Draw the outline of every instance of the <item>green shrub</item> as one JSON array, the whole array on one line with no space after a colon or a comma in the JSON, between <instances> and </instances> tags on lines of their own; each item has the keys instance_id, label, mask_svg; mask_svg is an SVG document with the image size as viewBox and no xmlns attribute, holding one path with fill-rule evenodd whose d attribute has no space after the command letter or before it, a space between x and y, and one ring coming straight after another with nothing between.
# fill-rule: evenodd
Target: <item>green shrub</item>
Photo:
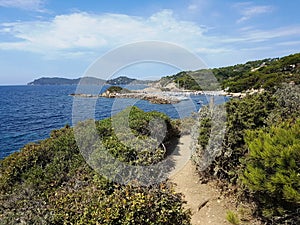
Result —
<instances>
[{"instance_id":1,"label":"green shrub","mask_svg":"<svg viewBox=\"0 0 300 225\"><path fill-rule=\"evenodd\" d=\"M285 218L290 219L289 217L293 215L297 215L297 211L300 207L300 149L300 120L297 120L295 124L284 123L279 126L272 126L267 132L263 129L256 131L248 131L245 139L247 144L249 147L249 153L244 160L245 169L241 178L242 183L253 193L260 205L259 211L268 219L272 219L276 216L280 218Z\"/></svg>"},{"instance_id":2,"label":"green shrub","mask_svg":"<svg viewBox=\"0 0 300 225\"><path fill-rule=\"evenodd\" d=\"M103 145L112 155L125 162L129 162L133 164L149 165L162 160L167 155L162 145L168 145L172 138L178 137L179 133L178 127L172 125L171 120L163 113L153 111L151 112L145 112L136 107L130 107L115 115L111 118L96 122L96 126L98 134L99 135ZM153 125L154 122L157 121L157 123ZM82 133L86 133L86 131L82 131Z\"/></svg>"},{"instance_id":3,"label":"green shrub","mask_svg":"<svg viewBox=\"0 0 300 225\"><path fill-rule=\"evenodd\" d=\"M300 87L296 85L290 84L284 84L283 83L282 88L276 90L275 94L274 95L276 99L276 107L270 114L267 119L268 125L271 125L279 123L283 121L289 120L293 120L296 118L300 117Z\"/></svg>"},{"instance_id":4,"label":"green shrub","mask_svg":"<svg viewBox=\"0 0 300 225\"><path fill-rule=\"evenodd\" d=\"M247 153L247 149L244 138L245 132L247 129L253 130L257 128L267 126L266 119L273 109L274 111L276 99L269 93L261 93L263 94L250 95L242 99L232 99L226 103L226 122L226 131L222 145L218 147L219 150L214 149L215 152L219 152L213 160L210 166L206 170L201 172L202 175L208 177L213 175L221 179L236 183L241 165L240 159ZM200 124L198 142L200 146L196 153L196 157L200 158L204 155L213 155L209 152L205 152L205 146L207 144L210 137L217 134L212 134L211 128L212 114L208 109L203 108L200 113ZM213 114L218 115L222 113L216 106ZM202 162L200 161L196 159L195 162ZM203 167L198 165L200 169Z\"/></svg>"},{"instance_id":5,"label":"green shrub","mask_svg":"<svg viewBox=\"0 0 300 225\"><path fill-rule=\"evenodd\" d=\"M118 185L97 174L86 162L77 145L78 143L74 136L74 128L67 127L52 132L50 138L34 144L28 144L21 150L0 161L0 224L88 224L160 224L182 224L186 225L190 224L190 212L183 208L184 203L181 195L174 192L172 185L165 183L160 183L147 187L142 187L130 185ZM146 113L136 108L132 108L133 115L130 120L132 128L140 138L149 135L148 123L157 116L166 121L167 127L172 128L169 118L163 114L155 112ZM115 134L109 118L102 121L96 122L96 127L99 134L98 139L107 140ZM116 139L110 139L111 151L118 155L118 151L122 151L119 155L130 161L130 148L126 148ZM89 121L77 125L84 127L83 131L89 132L81 145L91 147L89 138L94 138L92 131L87 125L96 121ZM165 142L169 140L173 131L168 130ZM149 160L157 156L149 154ZM95 144L100 143L96 140Z\"/></svg>"},{"instance_id":6,"label":"green shrub","mask_svg":"<svg viewBox=\"0 0 300 225\"><path fill-rule=\"evenodd\" d=\"M226 220L232 224L235 225L239 225L240 223L240 222L237 215L233 212L232 211L228 211L226 214Z\"/></svg>"},{"instance_id":7,"label":"green shrub","mask_svg":"<svg viewBox=\"0 0 300 225\"><path fill-rule=\"evenodd\" d=\"M105 91L107 91L111 93L130 93L131 91L125 88L123 88L119 86L111 86Z\"/></svg>"}]
</instances>

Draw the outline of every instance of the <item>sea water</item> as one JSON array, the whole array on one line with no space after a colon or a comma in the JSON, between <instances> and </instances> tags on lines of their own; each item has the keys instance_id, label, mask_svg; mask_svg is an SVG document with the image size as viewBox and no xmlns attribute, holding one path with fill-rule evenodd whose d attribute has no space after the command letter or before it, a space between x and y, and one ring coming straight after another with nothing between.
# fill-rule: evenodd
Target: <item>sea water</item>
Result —
<instances>
[{"instance_id":1,"label":"sea water","mask_svg":"<svg viewBox=\"0 0 300 225\"><path fill-rule=\"evenodd\" d=\"M67 124L72 126L74 121L78 122L79 120L88 119L94 119L98 120L106 118L120 111L129 106L134 105L146 111L150 111L154 110L162 112L173 118L180 118L190 116L192 112L198 111L202 104L196 104L200 100L205 104L210 100L205 96L200 95L190 97L189 101L182 101L177 104L153 104L145 100L131 99L121 99L97 98L94 109L90 109L84 107L84 102L89 100L82 98L82 103L81 112L83 116L76 120L75 115L80 115L79 111L74 112L74 98L70 94L75 93L77 88L75 85L65 86L52 86L0 86L0 158L4 158L13 152L20 150L25 144L38 141L47 138L52 130L61 128ZM146 86L128 86L125 88L135 89L139 89ZM105 88L94 87L101 93ZM85 113L89 110L93 113Z\"/></svg>"}]
</instances>

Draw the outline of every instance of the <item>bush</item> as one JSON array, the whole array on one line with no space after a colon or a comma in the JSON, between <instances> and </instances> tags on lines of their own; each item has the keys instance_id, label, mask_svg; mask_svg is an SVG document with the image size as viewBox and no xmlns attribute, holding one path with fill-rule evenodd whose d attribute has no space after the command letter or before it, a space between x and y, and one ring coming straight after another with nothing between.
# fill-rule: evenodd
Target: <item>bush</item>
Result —
<instances>
[{"instance_id":1,"label":"bush","mask_svg":"<svg viewBox=\"0 0 300 225\"><path fill-rule=\"evenodd\" d=\"M106 91L110 93L130 93L131 91L125 88L123 88L119 86L110 86Z\"/></svg>"},{"instance_id":2,"label":"bush","mask_svg":"<svg viewBox=\"0 0 300 225\"><path fill-rule=\"evenodd\" d=\"M240 223L240 222L237 216L234 212L230 211L229 211L226 213L226 217L227 221L234 225L239 225Z\"/></svg>"},{"instance_id":3,"label":"bush","mask_svg":"<svg viewBox=\"0 0 300 225\"><path fill-rule=\"evenodd\" d=\"M212 176L229 181L235 184L237 180L239 171L241 164L240 160L247 152L244 139L245 131L249 129L253 130L257 128L267 126L266 118L275 107L275 99L270 93L261 93L263 94L250 95L242 99L232 99L226 103L226 118L216 119L222 115L221 111L216 106L212 114L209 109L203 108L200 113L200 123L198 141L199 145L194 160L201 171L202 176L208 177ZM219 121L226 120L226 131L222 145L213 148L211 150L206 148L209 138L219 135L215 132L211 131L211 123L213 122L217 123L218 119ZM204 171L202 170L203 159L212 163ZM212 155L216 156L212 159L207 159ZM214 152L218 154L211 154Z\"/></svg>"},{"instance_id":4,"label":"bush","mask_svg":"<svg viewBox=\"0 0 300 225\"><path fill-rule=\"evenodd\" d=\"M115 115L111 118L96 122L96 127L99 135L104 147L113 155L122 161L132 163L130 164L149 165L162 160L166 156L167 152L165 152L164 146L168 145L172 138L178 137L179 131L177 127L173 126L169 118L163 113L153 111L151 112L145 112L136 107L130 107Z\"/></svg>"},{"instance_id":5,"label":"bush","mask_svg":"<svg viewBox=\"0 0 300 225\"><path fill-rule=\"evenodd\" d=\"M275 92L274 95L276 98L276 107L274 111L269 115L267 119L268 125L272 125L283 121L290 120L294 120L294 118L300 117L300 87L296 85L290 84L283 84L282 87Z\"/></svg>"},{"instance_id":6,"label":"bush","mask_svg":"<svg viewBox=\"0 0 300 225\"><path fill-rule=\"evenodd\" d=\"M147 187L142 187L130 185L117 185L98 174L90 168L80 152L74 137L74 128L67 127L52 132L49 138L38 143L26 145L22 150L11 155L0 162L0 224L112 224L182 224L186 225L190 224L190 212L183 208L184 203L181 195L174 192L171 184L161 183ZM132 128L139 137L149 135L148 124L154 117L158 116L166 121L168 129L172 127L168 118L163 114L154 112L146 113L134 107L132 112L134 116L130 119ZM114 135L110 118L103 121L96 122L97 131L101 140L108 139ZM115 147L109 149L116 154L120 150L124 156L128 149L120 147L122 143L114 143L119 140L111 140L110 144ZM87 125L96 121L90 121L77 125L84 127L87 132L93 136ZM89 135L87 135L86 143L79 143L89 148ZM165 141L171 137L168 133ZM125 159L130 161L130 157Z\"/></svg>"},{"instance_id":7,"label":"bush","mask_svg":"<svg viewBox=\"0 0 300 225\"><path fill-rule=\"evenodd\" d=\"M263 129L256 131L248 131L245 139L247 144L249 147L249 153L244 160L245 170L241 178L242 183L253 193L260 205L259 211L268 219L274 219L275 216L281 219L293 221L297 215L297 212L300 208L300 152L300 120L297 120L295 124L283 123L279 126L272 126L268 132Z\"/></svg>"}]
</instances>

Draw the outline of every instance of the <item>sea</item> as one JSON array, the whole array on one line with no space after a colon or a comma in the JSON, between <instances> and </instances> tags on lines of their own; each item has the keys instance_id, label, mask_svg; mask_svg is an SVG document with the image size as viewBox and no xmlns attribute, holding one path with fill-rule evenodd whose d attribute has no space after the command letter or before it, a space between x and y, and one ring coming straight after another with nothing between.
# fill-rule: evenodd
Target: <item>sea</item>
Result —
<instances>
[{"instance_id":1,"label":"sea","mask_svg":"<svg viewBox=\"0 0 300 225\"><path fill-rule=\"evenodd\" d=\"M48 138L51 131L55 129L59 129L63 127L67 124L71 126L82 120L89 119L93 119L100 120L108 117L130 106L136 106L146 111L151 111L155 110L166 114L172 118L181 118L186 117L199 110L201 106L208 104L210 97L203 95L190 96L189 99L176 104L153 104L145 100L133 99L124 99L102 98L93 99L92 109L88 109L86 102L91 101L86 98L82 98L79 103L77 98L70 95L73 93L78 93L78 87L75 85L64 86L60 85L38 86L33 86L26 85L22 86L0 86L0 160L14 152L18 151L26 144ZM125 87L132 90L145 88L146 85L130 85ZM92 88L100 93L106 90L108 86L99 87L95 86ZM224 101L223 98L218 101Z\"/></svg>"}]
</instances>

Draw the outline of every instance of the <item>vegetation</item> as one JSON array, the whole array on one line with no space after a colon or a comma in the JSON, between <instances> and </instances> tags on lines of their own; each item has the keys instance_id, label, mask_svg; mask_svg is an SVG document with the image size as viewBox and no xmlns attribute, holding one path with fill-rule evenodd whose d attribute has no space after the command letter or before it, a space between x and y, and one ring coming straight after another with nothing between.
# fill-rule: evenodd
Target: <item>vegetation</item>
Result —
<instances>
[{"instance_id":1,"label":"vegetation","mask_svg":"<svg viewBox=\"0 0 300 225\"><path fill-rule=\"evenodd\" d=\"M240 168L240 159L248 151L245 145L244 135L246 130L253 130L257 128L267 126L265 119L275 107L276 101L272 95L266 92L265 93L254 95L250 95L242 99L232 99L225 104L226 112L226 130L221 148L210 166L204 171L201 169L208 159L203 157L203 155L207 155L206 148L210 137L216 135L211 133L211 122L213 117L212 112L217 115L221 114L221 110L218 106L211 111L209 108L201 110L200 119L201 117L198 140L199 145L196 158L202 158L200 161L197 159L197 165L203 177L213 175L226 180L230 181L235 184L238 178L238 168Z\"/></svg>"},{"instance_id":2,"label":"vegetation","mask_svg":"<svg viewBox=\"0 0 300 225\"><path fill-rule=\"evenodd\" d=\"M223 181L235 191L235 196L239 196L243 199L252 200L257 204L256 214L268 224L280 224L299 223L299 216L300 200L299 202L300 188L299 178L300 170L299 126L300 112L299 108L300 94L299 87L292 84L283 84L276 90L268 91L247 96L241 99L232 99L226 103L226 130L225 137L221 146L217 149L209 148L209 139L216 135L211 129L211 125L214 120L212 112L218 115L220 111L218 107L201 110L200 117L198 141L197 149L193 158L201 175L202 179L218 179ZM210 156L215 156L212 160ZM219 154L212 153L217 151ZM205 167L206 163L210 164ZM240 190L239 194L236 190Z\"/></svg>"},{"instance_id":3,"label":"vegetation","mask_svg":"<svg viewBox=\"0 0 300 225\"><path fill-rule=\"evenodd\" d=\"M137 80L135 79L129 78L125 76L120 76L120 77L113 79L108 80L107 83L113 85L127 85Z\"/></svg>"},{"instance_id":4,"label":"vegetation","mask_svg":"<svg viewBox=\"0 0 300 225\"><path fill-rule=\"evenodd\" d=\"M234 212L230 211L229 211L226 213L226 217L227 221L234 225L239 225L240 223L240 222L237 216Z\"/></svg>"},{"instance_id":5,"label":"vegetation","mask_svg":"<svg viewBox=\"0 0 300 225\"><path fill-rule=\"evenodd\" d=\"M171 184L163 182L144 187L134 183L123 185L115 183L101 176L87 164L77 145L74 134L74 129L67 126L63 129L52 131L50 138L37 143L28 144L19 152L14 153L0 162L0 214L1 224L112 224L190 224L190 212L183 209L182 195L175 192ZM132 149L121 144L115 137L111 119L96 122L96 129L100 138L111 153L121 160L132 164L138 163L142 153L138 152L138 148ZM167 135L163 143L167 142L172 135L177 132L166 115L156 112L146 113L134 107L122 113L129 113L129 123L133 133L140 138L151 135L148 126L154 118L159 118L166 122ZM157 152L148 158L150 163L163 157L157 146ZM77 126L85 126L90 120ZM130 157L132 152L136 157Z\"/></svg>"},{"instance_id":6,"label":"vegetation","mask_svg":"<svg viewBox=\"0 0 300 225\"><path fill-rule=\"evenodd\" d=\"M79 83L85 85L103 85L105 82L105 80L100 79L92 77L86 77L74 79L70 79L57 77L50 78L46 77L42 77L42 78L37 79L27 84L30 85L78 85Z\"/></svg>"},{"instance_id":7,"label":"vegetation","mask_svg":"<svg viewBox=\"0 0 300 225\"><path fill-rule=\"evenodd\" d=\"M49 78L51 77L44 77L36 79L33 81L28 83L28 85L78 85L79 83L83 85L102 85L106 84L115 85L119 85L140 84L147 84L152 82L154 81L146 80L140 80L129 78L125 76L120 76L120 77L113 79L112 79L105 81L105 80L93 77L85 77L74 79L63 78L57 77Z\"/></svg>"},{"instance_id":8,"label":"vegetation","mask_svg":"<svg viewBox=\"0 0 300 225\"><path fill-rule=\"evenodd\" d=\"M174 81L179 87L192 90L216 90L218 87L217 81L212 80L213 75L216 77L222 88L227 90L230 92L242 92L247 90L264 88L265 89L272 90L277 87L280 87L282 83L288 83L292 82L296 84L300 84L300 53L280 58L268 59L252 61L242 64L220 68L211 69L195 71L183 71L173 76L169 76L162 79L160 83L168 83L168 81Z\"/></svg>"},{"instance_id":9,"label":"vegetation","mask_svg":"<svg viewBox=\"0 0 300 225\"><path fill-rule=\"evenodd\" d=\"M260 209L265 217L270 218L277 216L278 220L283 220L287 221L290 217L293 219L292 215L297 215L300 205L300 131L300 120L296 120L295 124L285 123L272 127L266 131L265 129L260 129L256 131L248 131L245 139L250 151L244 162L245 168L241 177L242 182L255 196L261 205Z\"/></svg>"},{"instance_id":10,"label":"vegetation","mask_svg":"<svg viewBox=\"0 0 300 225\"><path fill-rule=\"evenodd\" d=\"M5 224L178 224L190 224L190 212L183 209L183 202L181 194L175 193L171 184L164 182L154 182L163 168L153 172L145 178L153 185L147 186L137 185L139 181L145 181L138 176L134 182L127 182L130 174L107 159L106 155L111 155L125 165L136 166L151 166L164 159L169 153L165 150L172 138L178 136L181 125L185 133L191 121L171 121L166 115L156 112L145 112L133 106L110 118L100 121L85 121L72 128L68 127L52 132L50 138L40 142L28 144L19 152L11 155L0 162L0 220ZM215 80L210 79L212 72L225 90L236 92L264 88L263 92L249 95L241 99L232 99L224 105L203 107L200 113L193 158L202 179L218 179L235 190L234 194L241 199L256 202L256 215L263 220L265 224L300 224L299 212L300 208L300 103L300 90L298 85L300 81L300 54L294 54L286 57L254 61L239 65L215 69L190 72L181 72L173 76L162 78L161 83L167 83L171 80L183 88L195 90L215 90L218 86ZM113 169L117 172L111 176L115 179L110 181L96 172L102 170L109 171ZM236 214L229 210L226 219L233 224L241 223ZM123 91L123 88L113 86L110 91ZM219 124L225 120L226 130ZM116 178L121 175L122 181ZM122 185L115 180L127 184Z\"/></svg>"},{"instance_id":11,"label":"vegetation","mask_svg":"<svg viewBox=\"0 0 300 225\"><path fill-rule=\"evenodd\" d=\"M187 72L183 71L176 74L177 75L169 76L165 77L160 80L160 82L163 86L171 81L175 82L179 88L181 88L189 90L203 90L207 91L209 90L213 91L221 89L220 88L218 81L215 79L214 75L211 70L207 70L203 69L204 70L194 71L189 71Z\"/></svg>"},{"instance_id":12,"label":"vegetation","mask_svg":"<svg viewBox=\"0 0 300 225\"><path fill-rule=\"evenodd\" d=\"M123 88L119 86L111 86L105 91L108 91L110 93L128 93L131 91L125 88Z\"/></svg>"}]
</instances>

